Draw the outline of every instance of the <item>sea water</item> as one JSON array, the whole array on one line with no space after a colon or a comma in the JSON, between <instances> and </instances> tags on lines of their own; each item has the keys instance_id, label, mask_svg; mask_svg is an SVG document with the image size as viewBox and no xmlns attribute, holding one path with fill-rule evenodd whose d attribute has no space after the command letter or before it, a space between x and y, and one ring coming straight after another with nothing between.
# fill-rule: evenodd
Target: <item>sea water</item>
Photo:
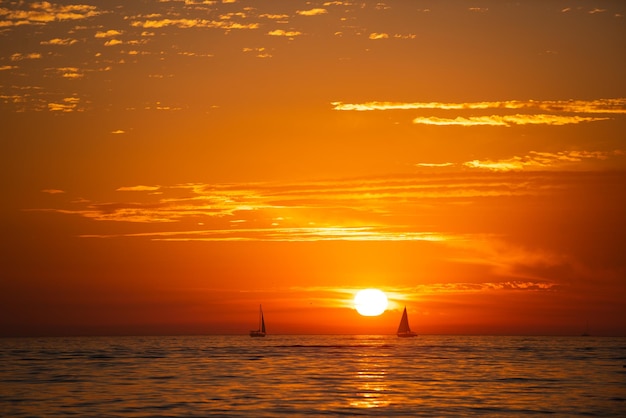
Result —
<instances>
[{"instance_id":1,"label":"sea water","mask_svg":"<svg viewBox=\"0 0 626 418\"><path fill-rule=\"evenodd\" d=\"M251 338L247 336L21 338L0 340L0 415L6 417L48 417L63 416L96 417L314 416L325 415L370 416L430 416L434 417L551 415L556 416L626 416L626 338L562 337L427 336L403 339L392 336L304 336L270 335L264 338Z\"/></svg>"}]
</instances>

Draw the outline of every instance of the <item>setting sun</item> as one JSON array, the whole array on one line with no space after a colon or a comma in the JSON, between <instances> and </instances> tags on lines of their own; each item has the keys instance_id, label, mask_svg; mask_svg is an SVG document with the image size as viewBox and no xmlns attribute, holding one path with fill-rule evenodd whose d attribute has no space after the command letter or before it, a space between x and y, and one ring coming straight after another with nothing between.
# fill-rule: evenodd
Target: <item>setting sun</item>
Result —
<instances>
[{"instance_id":1,"label":"setting sun","mask_svg":"<svg viewBox=\"0 0 626 418\"><path fill-rule=\"evenodd\" d=\"M365 289L360 291L355 295L354 300L355 308L360 315L367 316L377 316L382 314L386 309L388 305L387 296L381 290L375 289Z\"/></svg>"}]
</instances>

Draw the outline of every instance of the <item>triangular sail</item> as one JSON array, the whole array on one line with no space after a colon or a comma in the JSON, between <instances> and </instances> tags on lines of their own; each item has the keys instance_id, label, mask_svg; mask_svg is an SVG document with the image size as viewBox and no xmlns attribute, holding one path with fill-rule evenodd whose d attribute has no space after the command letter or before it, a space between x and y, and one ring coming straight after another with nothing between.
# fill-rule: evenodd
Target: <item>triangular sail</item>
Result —
<instances>
[{"instance_id":1,"label":"triangular sail","mask_svg":"<svg viewBox=\"0 0 626 418\"><path fill-rule=\"evenodd\" d=\"M408 317L407 312L405 306L403 313L398 329L397 333L403 333L410 332L410 329L408 321Z\"/></svg>"},{"instance_id":2,"label":"triangular sail","mask_svg":"<svg viewBox=\"0 0 626 418\"><path fill-rule=\"evenodd\" d=\"M265 325L264 318L262 310L261 311L261 332L263 333L267 332L266 331Z\"/></svg>"},{"instance_id":3,"label":"triangular sail","mask_svg":"<svg viewBox=\"0 0 626 418\"><path fill-rule=\"evenodd\" d=\"M414 337L418 335L415 332L411 331L409 325L407 311L405 306L402 316L398 329L397 334L400 337Z\"/></svg>"}]
</instances>

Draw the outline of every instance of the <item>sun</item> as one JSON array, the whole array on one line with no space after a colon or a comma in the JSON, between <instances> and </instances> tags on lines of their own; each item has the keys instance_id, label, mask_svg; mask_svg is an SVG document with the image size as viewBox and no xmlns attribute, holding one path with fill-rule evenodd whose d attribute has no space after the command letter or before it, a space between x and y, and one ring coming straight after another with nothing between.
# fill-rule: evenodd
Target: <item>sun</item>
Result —
<instances>
[{"instance_id":1,"label":"sun","mask_svg":"<svg viewBox=\"0 0 626 418\"><path fill-rule=\"evenodd\" d=\"M378 289L363 289L356 293L354 300L355 308L360 315L367 316L377 316L382 314L386 309L388 305L388 299L384 292Z\"/></svg>"}]
</instances>

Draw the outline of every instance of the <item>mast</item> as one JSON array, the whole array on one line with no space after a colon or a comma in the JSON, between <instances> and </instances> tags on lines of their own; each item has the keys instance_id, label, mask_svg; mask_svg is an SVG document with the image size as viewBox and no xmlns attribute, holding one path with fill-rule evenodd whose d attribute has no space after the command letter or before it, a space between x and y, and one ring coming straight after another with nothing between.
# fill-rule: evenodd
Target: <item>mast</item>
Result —
<instances>
[{"instance_id":1,"label":"mast","mask_svg":"<svg viewBox=\"0 0 626 418\"><path fill-rule=\"evenodd\" d=\"M262 306L260 303L259 308L259 322L257 330L253 330L249 333L251 337L265 337L266 332L265 329L264 317L263 315Z\"/></svg>"},{"instance_id":2,"label":"mast","mask_svg":"<svg viewBox=\"0 0 626 418\"><path fill-rule=\"evenodd\" d=\"M260 325L259 330L260 328L261 332L265 333L265 327L264 318L261 305L260 306Z\"/></svg>"}]
</instances>

